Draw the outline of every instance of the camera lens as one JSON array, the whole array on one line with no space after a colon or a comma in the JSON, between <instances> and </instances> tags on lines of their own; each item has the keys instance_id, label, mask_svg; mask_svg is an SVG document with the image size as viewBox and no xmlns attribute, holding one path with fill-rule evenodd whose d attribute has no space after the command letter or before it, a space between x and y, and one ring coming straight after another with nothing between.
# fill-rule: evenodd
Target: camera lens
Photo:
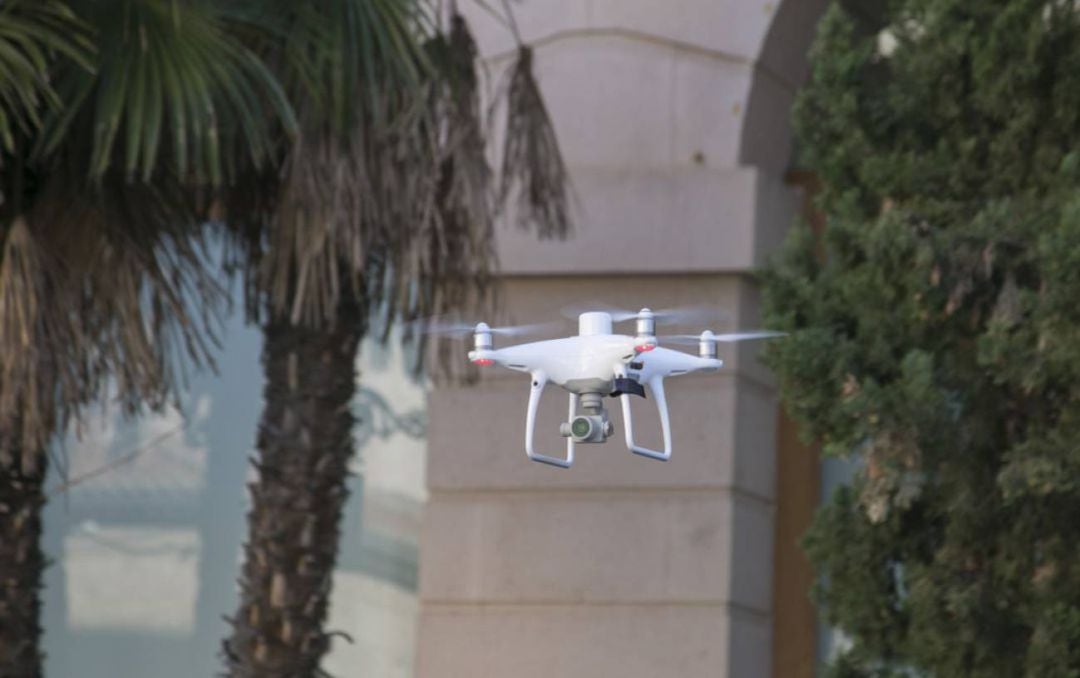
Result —
<instances>
[{"instance_id":1,"label":"camera lens","mask_svg":"<svg viewBox=\"0 0 1080 678\"><path fill-rule=\"evenodd\" d=\"M589 436L592 430L592 424L586 417L579 417L574 419L571 426L571 432L574 437L579 438L585 438Z\"/></svg>"}]
</instances>

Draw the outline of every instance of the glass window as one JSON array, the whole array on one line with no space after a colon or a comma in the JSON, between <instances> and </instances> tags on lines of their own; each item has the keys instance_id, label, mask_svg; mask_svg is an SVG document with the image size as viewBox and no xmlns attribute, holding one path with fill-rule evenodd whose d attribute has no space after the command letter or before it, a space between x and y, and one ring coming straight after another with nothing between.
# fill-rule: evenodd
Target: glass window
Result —
<instances>
[{"instance_id":1,"label":"glass window","mask_svg":"<svg viewBox=\"0 0 1080 678\"><path fill-rule=\"evenodd\" d=\"M246 490L257 420L262 406L261 333L234 320L218 362L220 375L194 378L185 406L186 419L175 411L126 424L106 408L101 415L90 414L80 436L72 435L54 464L46 520L45 547L54 564L47 570L44 612L46 671L51 678L113 678L118 675L181 678L216 675L220 670L219 647L229 628L221 617L235 613L240 549L246 534ZM425 497L425 388L410 379L397 346L385 348L364 344L360 362L360 389L354 403L359 454L354 462L328 628L349 634L355 643L337 640L324 666L335 675L411 676L417 613L417 561L421 510Z\"/></svg>"}]
</instances>

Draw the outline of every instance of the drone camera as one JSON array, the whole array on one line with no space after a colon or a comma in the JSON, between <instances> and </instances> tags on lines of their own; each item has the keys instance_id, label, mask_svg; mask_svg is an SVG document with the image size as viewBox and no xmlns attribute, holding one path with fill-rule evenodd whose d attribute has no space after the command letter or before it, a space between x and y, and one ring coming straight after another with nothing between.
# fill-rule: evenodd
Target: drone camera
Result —
<instances>
[{"instance_id":1,"label":"drone camera","mask_svg":"<svg viewBox=\"0 0 1080 678\"><path fill-rule=\"evenodd\" d=\"M565 437L569 437L579 443L603 443L613 432L613 425L602 415L580 415L575 417L570 421L560 425L560 433Z\"/></svg>"}]
</instances>

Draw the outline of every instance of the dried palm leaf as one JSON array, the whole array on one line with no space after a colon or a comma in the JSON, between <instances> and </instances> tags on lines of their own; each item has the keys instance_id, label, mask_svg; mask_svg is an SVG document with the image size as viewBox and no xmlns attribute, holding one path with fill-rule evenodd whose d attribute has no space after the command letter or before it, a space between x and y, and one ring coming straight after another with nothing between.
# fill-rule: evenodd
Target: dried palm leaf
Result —
<instances>
[{"instance_id":1,"label":"dried palm leaf","mask_svg":"<svg viewBox=\"0 0 1080 678\"><path fill-rule=\"evenodd\" d=\"M298 324L331 324L341 295L347 293L374 304L382 315L415 317L469 297L464 288L490 278L491 172L486 161L473 62L475 55L463 21L457 21L450 36L436 35L421 46L416 37L431 26L425 15L408 13L412 3L387 0L369 8L355 0L342 0L315 7L297 7L281 44L262 46L269 61L282 63L289 92L299 102L300 133L282 158L280 177L253 174L248 180L260 196L252 200L250 191L229 198L230 225L242 235L240 252L256 266L254 283L246 289L264 297L270 313ZM402 40L374 41L366 52L352 54L358 39L379 34L402 36ZM341 110L339 90L351 93L351 107ZM321 93L315 83L341 83ZM342 66L342 49L354 66ZM399 50L399 43L419 46Z\"/></svg>"},{"instance_id":2,"label":"dried palm leaf","mask_svg":"<svg viewBox=\"0 0 1080 678\"><path fill-rule=\"evenodd\" d=\"M64 106L44 115L40 135L18 128L0 174L0 300L0 427L17 426L25 454L42 450L49 436L90 402L112 391L128 413L162 406L183 386L187 365L210 365L216 324L225 298L207 257L203 229L212 194L200 186L220 182L237 165L259 167L277 148L276 135L296 127L292 112L275 78L250 48L230 38L223 10L233 4L163 0L103 0L75 4L75 23L91 27L96 46L90 66L65 50L47 66ZM0 6L0 40L4 39L7 12L21 3ZM239 160L222 157L221 149L237 153Z\"/></svg>"},{"instance_id":3,"label":"dried palm leaf","mask_svg":"<svg viewBox=\"0 0 1080 678\"><path fill-rule=\"evenodd\" d=\"M511 197L515 197L516 222L523 228L534 229L540 238L565 238L570 230L569 180L567 170L559 148L556 135L534 73L533 53L531 47L523 44L518 47L517 57L509 72L504 90L506 113L505 133L499 187L499 203L504 206Z\"/></svg>"},{"instance_id":4,"label":"dried palm leaf","mask_svg":"<svg viewBox=\"0 0 1080 678\"><path fill-rule=\"evenodd\" d=\"M358 299L364 313L382 319L372 325L385 340L392 321L439 315L451 310L490 311L495 300L493 226L499 195L486 148L486 121L476 69L476 47L463 16L453 15L444 33L410 0L337 0L325 3L288 4L284 19L263 32L251 48L275 68L296 108L299 132L280 153L277 172L251 170L225 192L223 202L233 240L229 259L234 269L244 271L248 313L310 326L331 326L344 293ZM502 193L519 192L522 198L521 218L545 237L565 236L568 226L565 169L525 51L507 90L511 133L503 166Z\"/></svg>"},{"instance_id":5,"label":"dried palm leaf","mask_svg":"<svg viewBox=\"0 0 1080 678\"><path fill-rule=\"evenodd\" d=\"M81 188L58 173L45 184L33 209L6 231L0 273L0 421L19 424L21 449L29 455L43 449L52 433L105 392L112 390L127 414L135 414L144 406L160 410L184 385L185 365L209 366L226 297L212 270L196 213L182 191L170 196L162 189L108 177L99 188Z\"/></svg>"}]
</instances>

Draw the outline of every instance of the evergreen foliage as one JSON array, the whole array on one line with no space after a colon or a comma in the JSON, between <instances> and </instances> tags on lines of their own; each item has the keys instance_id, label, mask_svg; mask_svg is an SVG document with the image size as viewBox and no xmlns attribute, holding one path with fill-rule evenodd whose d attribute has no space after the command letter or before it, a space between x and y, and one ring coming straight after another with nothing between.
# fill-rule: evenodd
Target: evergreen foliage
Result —
<instances>
[{"instance_id":1,"label":"evergreen foliage","mask_svg":"<svg viewBox=\"0 0 1080 678\"><path fill-rule=\"evenodd\" d=\"M768 360L779 376L786 405L809 437L821 441L826 454L855 458L860 471L820 511L804 543L822 582L814 592L828 618L852 643L831 668L833 676L1080 677L1080 6L1069 0L894 0L886 5L881 25L868 26L835 2L820 25L810 82L797 103L796 124L804 165L817 172L825 186L818 201L829 223L821 238L800 226L763 278L770 325L793 334L770 348Z\"/></svg>"}]
</instances>

